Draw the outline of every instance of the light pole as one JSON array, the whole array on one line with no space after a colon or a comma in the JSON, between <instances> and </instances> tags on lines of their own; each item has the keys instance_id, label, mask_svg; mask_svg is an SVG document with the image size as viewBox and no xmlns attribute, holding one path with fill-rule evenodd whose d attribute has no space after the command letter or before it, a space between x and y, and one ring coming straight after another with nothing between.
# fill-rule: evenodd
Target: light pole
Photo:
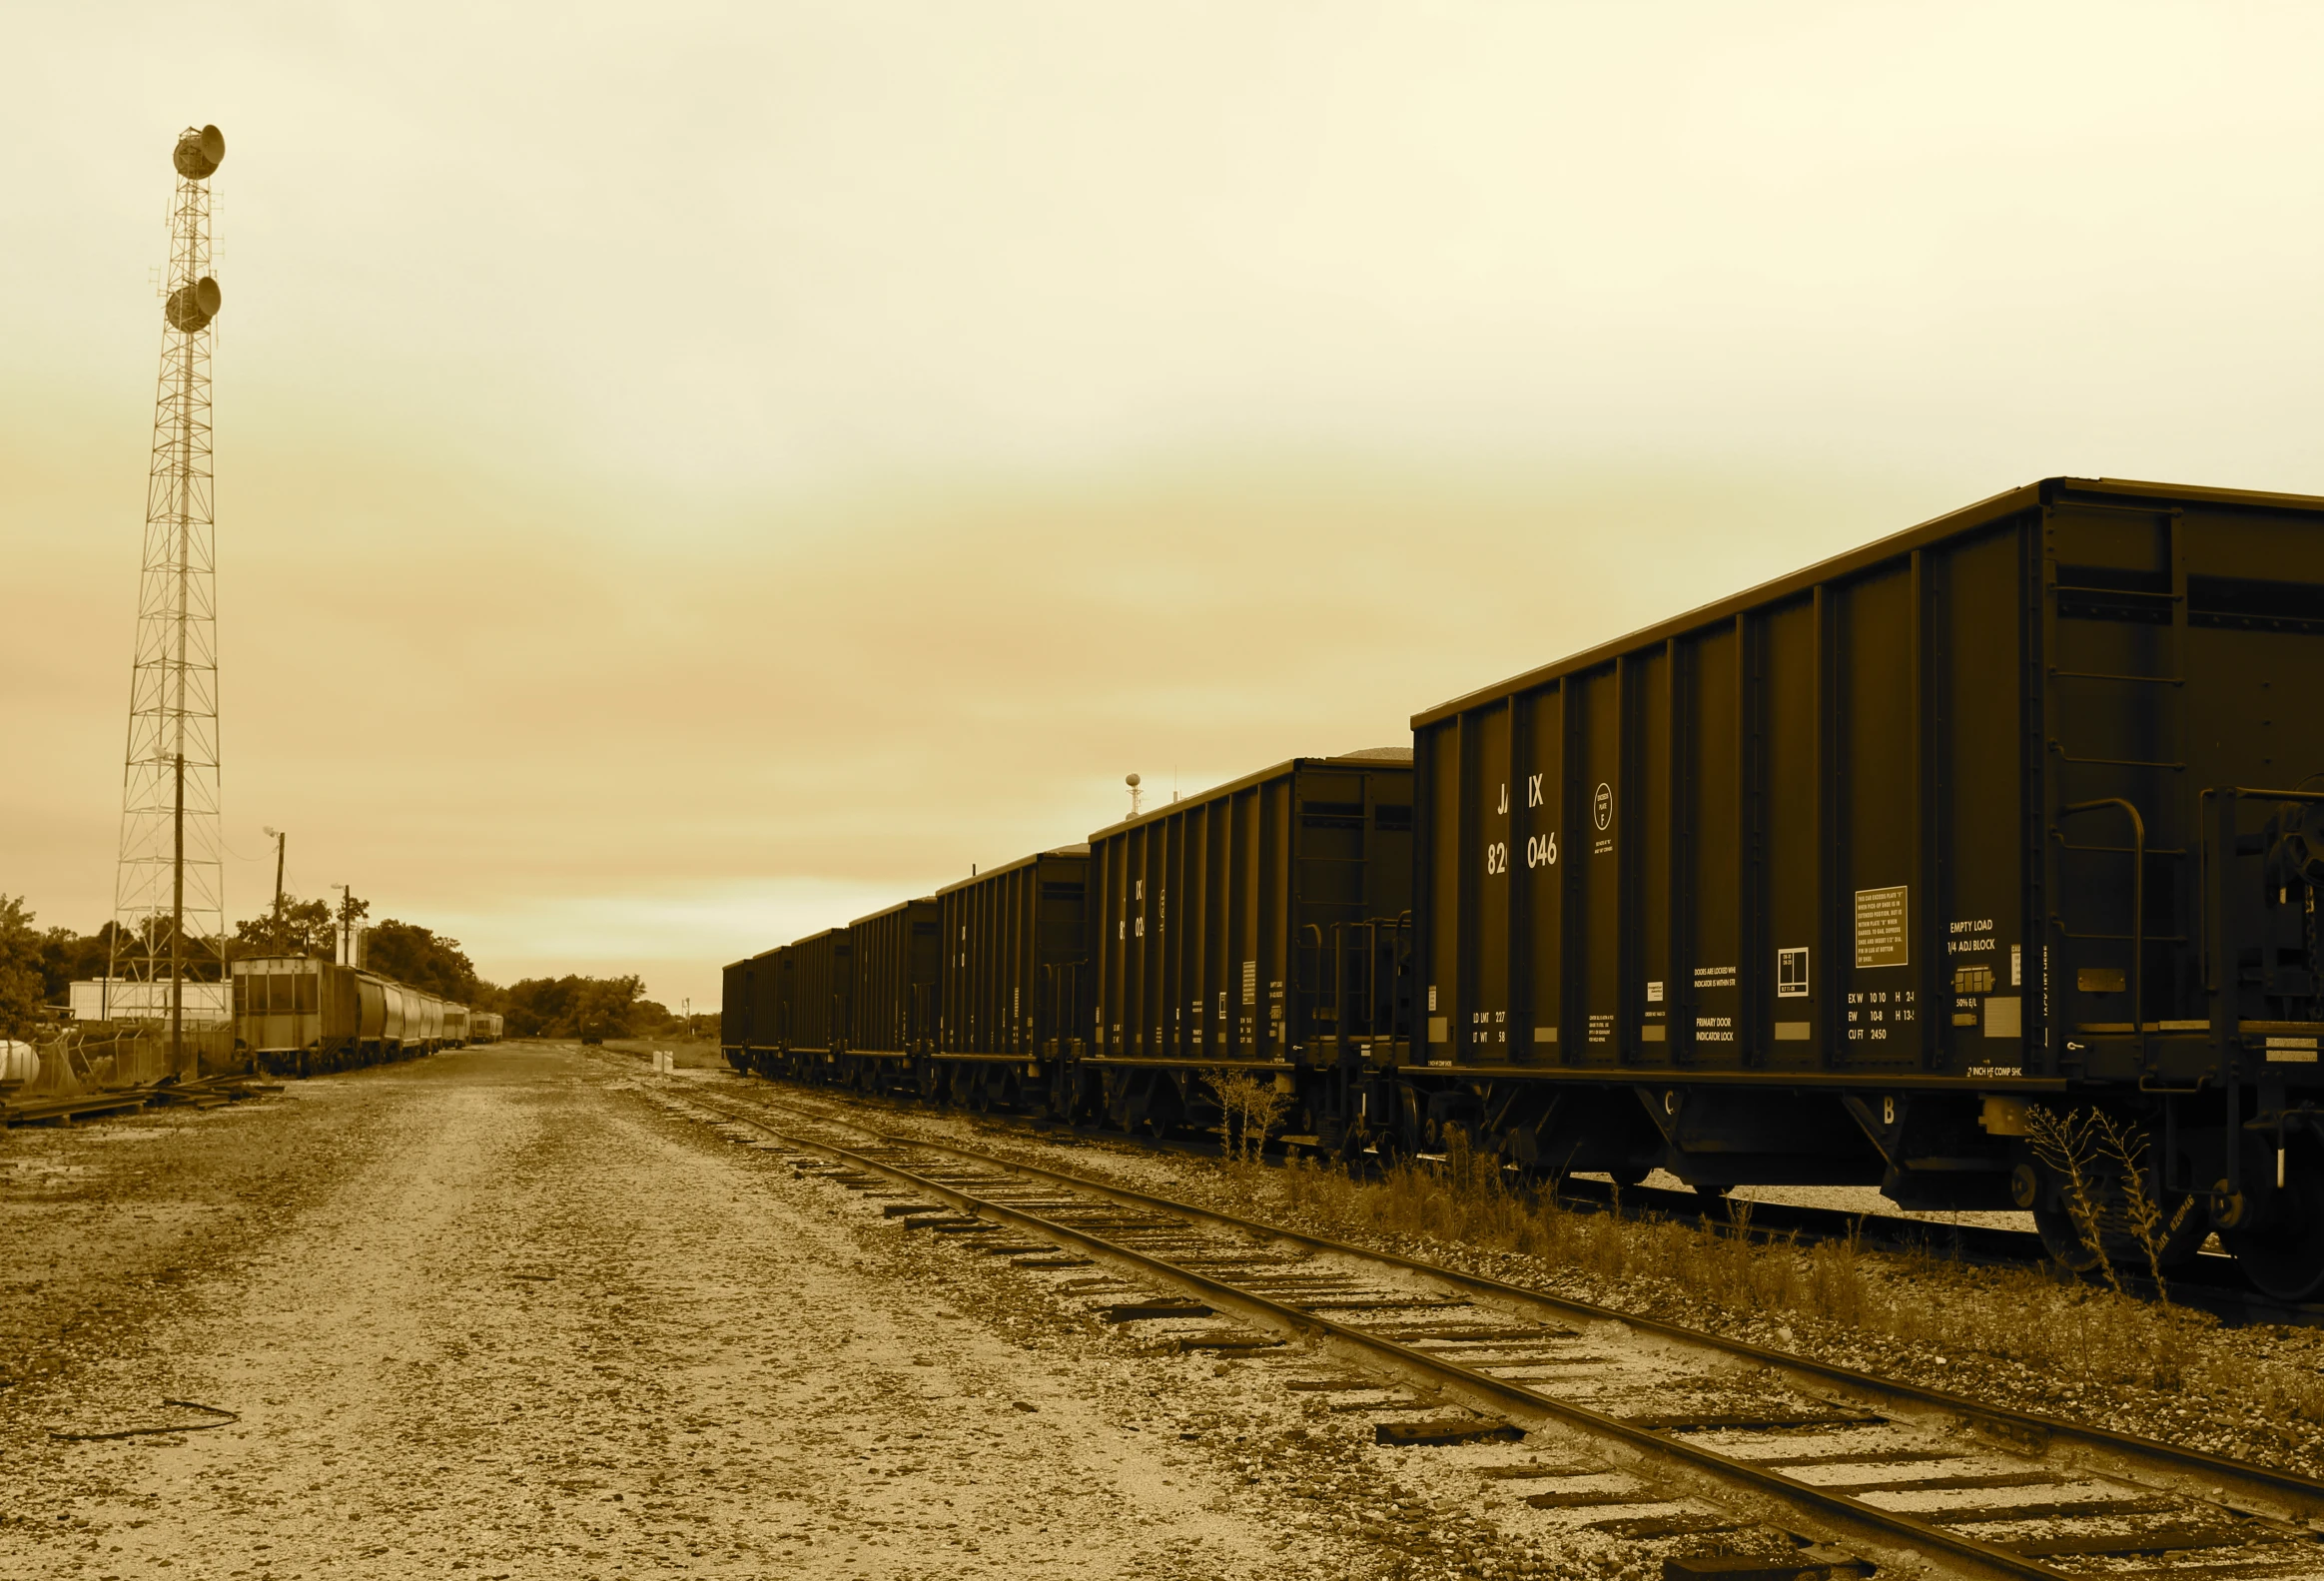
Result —
<instances>
[{"instance_id":1,"label":"light pole","mask_svg":"<svg viewBox=\"0 0 2324 1581\"><path fill-rule=\"evenodd\" d=\"M273 912L277 947L281 948L283 944L282 937L284 894L285 855L288 834L267 826L264 832L278 843L278 861Z\"/></svg>"}]
</instances>

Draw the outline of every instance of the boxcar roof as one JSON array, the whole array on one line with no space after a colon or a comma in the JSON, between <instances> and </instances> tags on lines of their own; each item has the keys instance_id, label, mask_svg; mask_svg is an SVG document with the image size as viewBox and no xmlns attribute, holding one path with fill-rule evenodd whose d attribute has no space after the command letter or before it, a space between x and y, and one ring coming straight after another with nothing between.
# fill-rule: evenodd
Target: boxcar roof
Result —
<instances>
[{"instance_id":1,"label":"boxcar roof","mask_svg":"<svg viewBox=\"0 0 2324 1581\"><path fill-rule=\"evenodd\" d=\"M1336 755L1296 757L1160 806L1094 832L1090 838L1094 842L1156 821L1176 811L1234 793L1290 774L1305 766L1339 766L1377 768L1387 764L1411 764L1412 754L1410 748L1376 748Z\"/></svg>"},{"instance_id":2,"label":"boxcar roof","mask_svg":"<svg viewBox=\"0 0 2324 1581\"><path fill-rule=\"evenodd\" d=\"M1089 856L1090 848L1085 842L1037 852L1022 858L997 866L984 868L968 877L940 887L936 894L942 896L990 880L1048 858Z\"/></svg>"},{"instance_id":3,"label":"boxcar roof","mask_svg":"<svg viewBox=\"0 0 2324 1581\"><path fill-rule=\"evenodd\" d=\"M847 926L854 928L905 911L916 905L931 905L935 903L934 895L903 900L854 920Z\"/></svg>"},{"instance_id":4,"label":"boxcar roof","mask_svg":"<svg viewBox=\"0 0 2324 1581\"><path fill-rule=\"evenodd\" d=\"M2109 497L2203 504L2221 508L2324 513L2324 497L2107 478L2052 477L2011 489L1662 622L1463 695L1413 715L1411 725L1416 730L1475 707L1608 662L1623 654L1691 632L1755 607L1773 603L1954 535L1985 527L2028 509L2073 498Z\"/></svg>"}]
</instances>

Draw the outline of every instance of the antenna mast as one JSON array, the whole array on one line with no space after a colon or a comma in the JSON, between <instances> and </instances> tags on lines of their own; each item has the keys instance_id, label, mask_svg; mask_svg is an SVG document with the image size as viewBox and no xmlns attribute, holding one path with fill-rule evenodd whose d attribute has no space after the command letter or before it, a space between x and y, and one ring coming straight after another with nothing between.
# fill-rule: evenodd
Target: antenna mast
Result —
<instances>
[{"instance_id":1,"label":"antenna mast","mask_svg":"<svg viewBox=\"0 0 2324 1581\"><path fill-rule=\"evenodd\" d=\"M224 982L226 930L220 805L211 404L212 323L222 304L211 270L213 197L207 180L225 158L224 138L215 125L185 129L173 149L176 183L144 543L106 1013L110 1018L164 1024L168 1027L168 1074L195 1074L186 1058L186 984Z\"/></svg>"}]
</instances>

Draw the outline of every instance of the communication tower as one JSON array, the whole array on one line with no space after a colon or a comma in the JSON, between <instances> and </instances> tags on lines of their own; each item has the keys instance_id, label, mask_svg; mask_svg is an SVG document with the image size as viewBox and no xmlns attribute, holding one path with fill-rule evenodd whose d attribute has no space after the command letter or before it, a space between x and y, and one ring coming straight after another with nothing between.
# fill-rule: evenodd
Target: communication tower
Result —
<instances>
[{"instance_id":1,"label":"communication tower","mask_svg":"<svg viewBox=\"0 0 2324 1581\"><path fill-rule=\"evenodd\" d=\"M168 1072L189 1072L186 1027L189 1017L189 984L224 985L226 928L220 795L211 408L212 326L222 301L211 271L213 195L207 181L224 159L225 141L217 126L185 129L174 146L175 187L137 624L111 962L107 977L107 1018L166 1026Z\"/></svg>"}]
</instances>

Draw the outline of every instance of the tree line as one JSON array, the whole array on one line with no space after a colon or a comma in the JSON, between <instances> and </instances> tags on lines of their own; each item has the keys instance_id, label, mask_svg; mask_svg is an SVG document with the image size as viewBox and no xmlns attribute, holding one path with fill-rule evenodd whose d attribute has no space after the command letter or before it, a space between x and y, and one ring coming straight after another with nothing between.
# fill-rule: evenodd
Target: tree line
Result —
<instances>
[{"instance_id":1,"label":"tree line","mask_svg":"<svg viewBox=\"0 0 2324 1581\"><path fill-rule=\"evenodd\" d=\"M576 975L524 979L503 987L481 978L459 942L420 925L388 918L369 928L366 958L368 969L455 1002L503 1015L507 1037L594 1038L716 1036L717 1016L692 1017L692 1025L643 995L644 981L635 975L601 978ZM103 978L115 953L116 925L110 921L89 935L59 925L41 929L21 898L0 893L0 1038L22 1038L64 1012L72 981ZM361 921L369 904L353 897L336 910L329 901L286 899L281 911L241 921L223 947L227 960L296 954L327 961L337 959L342 920Z\"/></svg>"}]
</instances>

